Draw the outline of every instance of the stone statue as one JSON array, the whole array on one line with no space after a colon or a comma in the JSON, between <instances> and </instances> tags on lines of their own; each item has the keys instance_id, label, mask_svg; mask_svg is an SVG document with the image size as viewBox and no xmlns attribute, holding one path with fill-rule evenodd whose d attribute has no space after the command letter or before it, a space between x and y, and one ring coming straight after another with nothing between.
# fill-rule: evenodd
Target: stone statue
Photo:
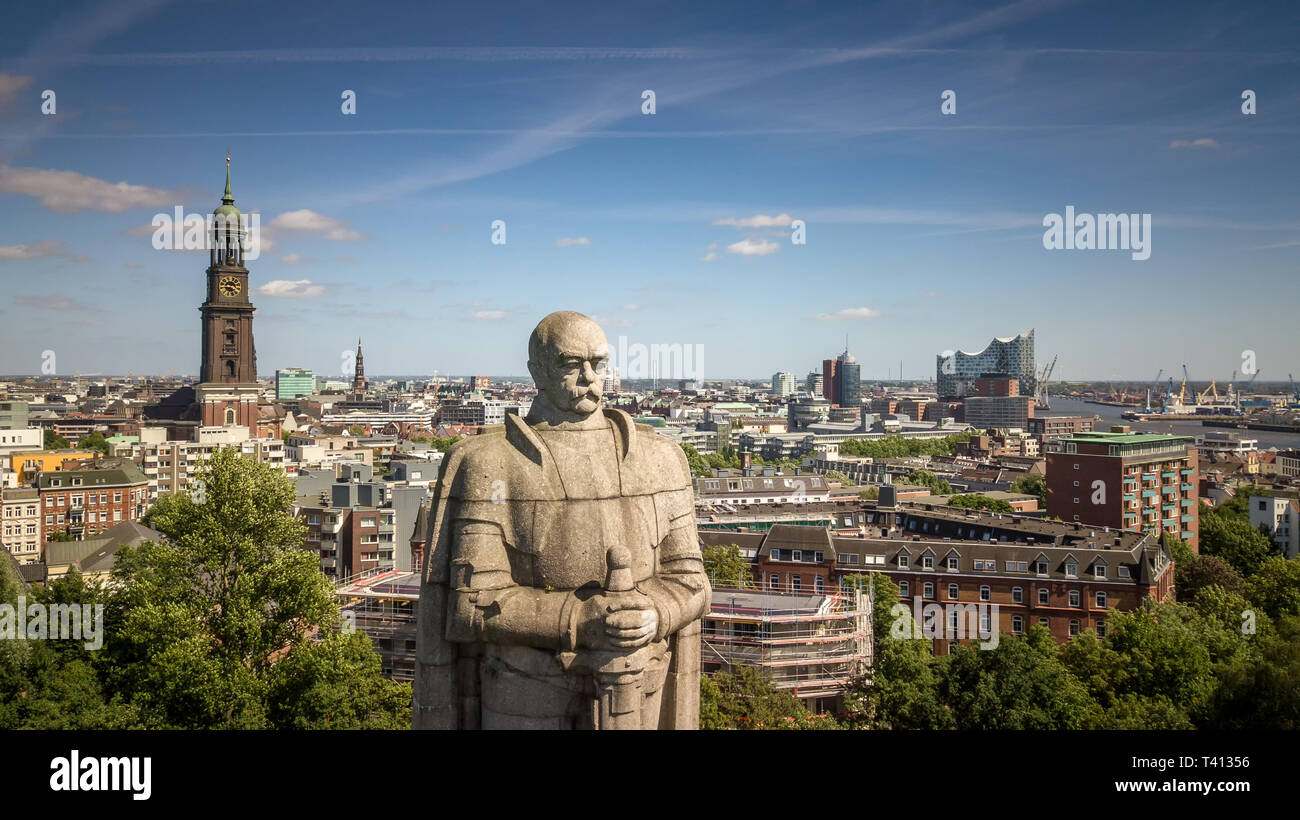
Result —
<instances>
[{"instance_id":1,"label":"stone statue","mask_svg":"<svg viewBox=\"0 0 1300 820\"><path fill-rule=\"evenodd\" d=\"M698 545L690 474L681 447L617 409L601 407L608 351L605 335L593 319L564 310L545 317L530 336L528 366L539 392L525 420L516 415L450 447L442 466L430 515L420 602L413 720L415 728L693 729L698 727L700 620L709 605L710 591Z\"/></svg>"}]
</instances>

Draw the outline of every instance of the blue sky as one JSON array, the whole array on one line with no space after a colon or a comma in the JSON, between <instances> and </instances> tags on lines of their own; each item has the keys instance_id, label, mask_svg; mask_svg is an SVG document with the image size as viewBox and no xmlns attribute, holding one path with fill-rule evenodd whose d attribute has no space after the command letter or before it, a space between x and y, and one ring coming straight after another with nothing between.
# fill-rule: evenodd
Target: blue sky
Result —
<instances>
[{"instance_id":1,"label":"blue sky","mask_svg":"<svg viewBox=\"0 0 1300 820\"><path fill-rule=\"evenodd\" d=\"M849 343L868 377L933 375L935 354L1036 328L1039 363L1059 353L1058 376L1149 379L1187 363L1194 378L1225 380L1251 349L1265 380L1300 370L1296 352L1300 114L1300 13L1293 4L1077 2L693 3L408 3L150 2L23 4L8 12L7 56L0 60L0 278L5 284L0 373L39 373L42 350L56 351L59 373L197 372L206 253L153 250L145 225L177 205L202 214L219 204L227 148L238 205L260 214L272 247L250 266L260 373L301 365L331 375L360 334L369 373L523 374L527 332L548 311L573 308L599 317L613 342L703 345L706 377L804 374ZM1151 259L1135 262L1126 251L1046 251L1041 220L1073 204L1079 212L1152 213ZM789 219L805 220L807 244L790 243ZM56 91L57 114L41 115L42 90ZM1257 114L1241 114L1242 89L1257 93ZM341 114L342 90L357 92L357 114ZM956 91L957 114L940 114L943 90ZM506 221L507 244L492 245L490 224ZM656 114L641 114L643 89L656 91Z\"/></svg>"}]
</instances>

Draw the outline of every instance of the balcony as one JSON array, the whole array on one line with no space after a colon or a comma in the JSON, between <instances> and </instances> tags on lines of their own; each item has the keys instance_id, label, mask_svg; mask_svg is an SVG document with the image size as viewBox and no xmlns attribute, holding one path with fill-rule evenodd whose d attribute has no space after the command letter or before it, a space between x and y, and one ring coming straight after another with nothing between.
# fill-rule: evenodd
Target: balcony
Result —
<instances>
[{"instance_id":1,"label":"balcony","mask_svg":"<svg viewBox=\"0 0 1300 820\"><path fill-rule=\"evenodd\" d=\"M322 557L320 560L320 566L324 569L335 569L337 566L337 562L335 558L329 557L331 558Z\"/></svg>"}]
</instances>

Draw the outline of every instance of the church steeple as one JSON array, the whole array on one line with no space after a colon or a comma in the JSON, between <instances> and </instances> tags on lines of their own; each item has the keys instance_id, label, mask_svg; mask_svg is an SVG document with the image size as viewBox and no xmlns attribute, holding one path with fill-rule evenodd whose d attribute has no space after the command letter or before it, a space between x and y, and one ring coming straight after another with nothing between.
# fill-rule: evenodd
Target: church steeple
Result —
<instances>
[{"instance_id":1,"label":"church steeple","mask_svg":"<svg viewBox=\"0 0 1300 820\"><path fill-rule=\"evenodd\" d=\"M366 389L366 381L364 373L364 363L361 343L361 339L359 336L355 361L355 368L354 379L352 387L354 392L359 393L363 393Z\"/></svg>"},{"instance_id":2,"label":"church steeple","mask_svg":"<svg viewBox=\"0 0 1300 820\"><path fill-rule=\"evenodd\" d=\"M213 267L221 266L235 268L242 268L244 264L244 250L242 222L242 212L236 207L231 187L230 174L230 165L231 159L229 151L226 160L226 181L221 205L213 212L211 263Z\"/></svg>"}]
</instances>

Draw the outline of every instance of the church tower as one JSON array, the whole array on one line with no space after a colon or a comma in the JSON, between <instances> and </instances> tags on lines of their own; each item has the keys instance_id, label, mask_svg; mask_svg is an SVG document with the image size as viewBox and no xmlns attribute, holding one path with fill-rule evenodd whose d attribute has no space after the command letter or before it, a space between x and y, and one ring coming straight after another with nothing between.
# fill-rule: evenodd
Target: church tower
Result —
<instances>
[{"instance_id":1,"label":"church tower","mask_svg":"<svg viewBox=\"0 0 1300 820\"><path fill-rule=\"evenodd\" d=\"M256 436L260 390L256 373L256 358L252 326L254 308L249 300L248 287L249 272L244 265L245 236L242 214L235 205L230 183L230 159L228 155L226 181L222 204L213 212L210 263L206 273L207 281L206 299L200 307L202 331L202 354L199 384L195 386L195 401L200 407L201 425L206 426L244 425L248 427L251 435Z\"/></svg>"},{"instance_id":2,"label":"church tower","mask_svg":"<svg viewBox=\"0 0 1300 820\"><path fill-rule=\"evenodd\" d=\"M364 373L364 364L361 344L361 340L359 337L355 361L355 367L354 378L352 388L355 393L364 393L366 389L367 385L366 379Z\"/></svg>"}]
</instances>

